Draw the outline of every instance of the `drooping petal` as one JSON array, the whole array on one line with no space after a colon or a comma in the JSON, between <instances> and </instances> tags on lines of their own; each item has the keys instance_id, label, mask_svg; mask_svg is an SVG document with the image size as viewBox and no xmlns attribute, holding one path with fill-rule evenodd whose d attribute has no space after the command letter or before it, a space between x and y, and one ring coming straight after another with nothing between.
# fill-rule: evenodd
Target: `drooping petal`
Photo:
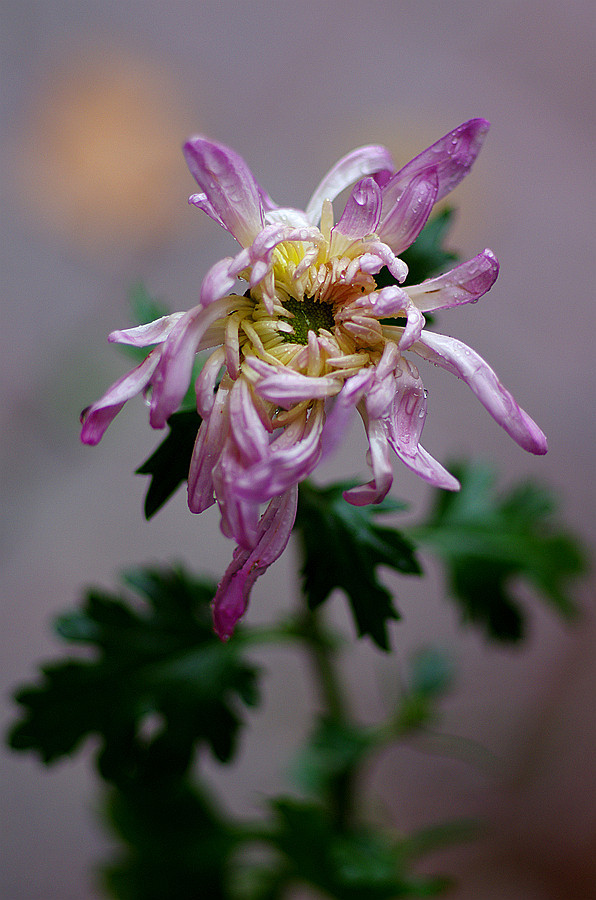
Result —
<instances>
[{"instance_id":1,"label":"drooping petal","mask_svg":"<svg viewBox=\"0 0 596 900\"><path fill-rule=\"evenodd\" d=\"M535 454L541 455L547 452L547 441L545 435L531 418L516 402L512 395L500 382L496 374L484 360L472 349L460 341L447 336L424 331L419 341L412 345L410 349L424 358L454 374L465 381L491 415L522 448Z\"/></svg>"},{"instance_id":2,"label":"drooping petal","mask_svg":"<svg viewBox=\"0 0 596 900\"><path fill-rule=\"evenodd\" d=\"M321 460L325 458L335 451L344 437L347 425L355 406L360 402L372 385L375 372L373 367L363 368L346 380L340 392L334 400L331 410L327 413L322 438L322 449Z\"/></svg>"},{"instance_id":3,"label":"drooping petal","mask_svg":"<svg viewBox=\"0 0 596 900\"><path fill-rule=\"evenodd\" d=\"M283 552L288 542L296 516L298 493L297 484L283 494L272 499L260 520L257 532L257 543L252 550L237 548L234 553L233 559L219 585L212 605L215 631L221 639L228 639L232 634L238 620L244 613L247 607L251 590L256 580Z\"/></svg>"},{"instance_id":4,"label":"drooping petal","mask_svg":"<svg viewBox=\"0 0 596 900\"><path fill-rule=\"evenodd\" d=\"M386 418L387 436L390 445L400 460L417 475L434 486L448 490L458 490L460 486L457 480L419 444L426 417L427 403L425 389L417 371L403 356L395 374L395 388L390 413Z\"/></svg>"},{"instance_id":5,"label":"drooping petal","mask_svg":"<svg viewBox=\"0 0 596 900\"><path fill-rule=\"evenodd\" d=\"M338 233L350 238L357 239L376 231L381 211L381 190L372 178L367 177L355 185L339 220L331 232Z\"/></svg>"},{"instance_id":6,"label":"drooping petal","mask_svg":"<svg viewBox=\"0 0 596 900\"><path fill-rule=\"evenodd\" d=\"M398 457L408 468L425 481L435 487L451 491L458 491L461 486L459 481L450 473L419 444L415 454L404 453L398 444L394 443L389 434L388 439L392 448Z\"/></svg>"},{"instance_id":7,"label":"drooping petal","mask_svg":"<svg viewBox=\"0 0 596 900\"><path fill-rule=\"evenodd\" d=\"M377 233L380 239L391 247L392 251L398 255L411 245L417 238L427 221L437 197L439 185L438 175L434 168L423 172L411 179L397 200L391 208L384 199L381 220Z\"/></svg>"},{"instance_id":8,"label":"drooping petal","mask_svg":"<svg viewBox=\"0 0 596 900\"><path fill-rule=\"evenodd\" d=\"M438 181L438 189L435 202L439 201L459 184L468 173L480 150L490 126L489 122L480 118L475 118L464 123L446 135L426 149L395 174L383 188L383 208L392 208L409 183L421 173L431 169L436 170Z\"/></svg>"},{"instance_id":9,"label":"drooping petal","mask_svg":"<svg viewBox=\"0 0 596 900\"><path fill-rule=\"evenodd\" d=\"M209 416L204 418L199 428L191 459L188 477L188 506L192 513L200 513L215 503L213 476L213 472L222 451L229 432L229 409L228 405L230 382L225 376L216 393L213 407Z\"/></svg>"},{"instance_id":10,"label":"drooping petal","mask_svg":"<svg viewBox=\"0 0 596 900\"><path fill-rule=\"evenodd\" d=\"M224 145L209 140L201 136L194 136L185 144L183 149L186 161L192 174L205 195L205 200L198 204L211 216L222 223L225 229L231 233L244 248L249 245L263 226L262 192L247 164L238 154Z\"/></svg>"},{"instance_id":11,"label":"drooping petal","mask_svg":"<svg viewBox=\"0 0 596 900\"><path fill-rule=\"evenodd\" d=\"M109 425L127 401L148 386L160 360L160 350L156 348L146 358L141 364L114 383L102 397L82 414L83 426L81 432L81 439L83 443L90 445L98 444Z\"/></svg>"},{"instance_id":12,"label":"drooping petal","mask_svg":"<svg viewBox=\"0 0 596 900\"><path fill-rule=\"evenodd\" d=\"M418 285L403 288L419 310L426 311L449 308L477 300L491 288L497 278L499 267L497 259L490 249L486 249L472 259L439 276L427 280Z\"/></svg>"},{"instance_id":13,"label":"drooping petal","mask_svg":"<svg viewBox=\"0 0 596 900\"><path fill-rule=\"evenodd\" d=\"M238 453L242 463L246 466L257 462L267 455L269 449L271 426L266 427L255 406L250 384L246 378L240 377L234 383L230 396L230 423L232 436L236 444Z\"/></svg>"},{"instance_id":14,"label":"drooping petal","mask_svg":"<svg viewBox=\"0 0 596 900\"><path fill-rule=\"evenodd\" d=\"M391 155L385 147L376 145L368 145L356 149L339 160L323 178L315 190L306 208L306 216L311 223L317 224L320 220L323 203L325 199L332 200L346 188L365 176L381 173L392 173L395 169Z\"/></svg>"}]
</instances>

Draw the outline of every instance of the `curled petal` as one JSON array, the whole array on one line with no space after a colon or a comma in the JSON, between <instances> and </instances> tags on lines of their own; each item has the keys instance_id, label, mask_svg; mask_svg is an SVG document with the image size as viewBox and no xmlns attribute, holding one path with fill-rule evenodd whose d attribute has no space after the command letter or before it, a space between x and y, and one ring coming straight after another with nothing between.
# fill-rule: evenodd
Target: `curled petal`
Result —
<instances>
[{"instance_id":1,"label":"curled petal","mask_svg":"<svg viewBox=\"0 0 596 900\"><path fill-rule=\"evenodd\" d=\"M191 195L188 199L189 204L193 205L200 209L216 222L222 227L227 230L225 224L208 199L206 193L196 193Z\"/></svg>"},{"instance_id":2,"label":"curled petal","mask_svg":"<svg viewBox=\"0 0 596 900\"><path fill-rule=\"evenodd\" d=\"M381 211L381 192L379 187L372 178L367 177L356 184L347 202L341 217L333 229L333 233L338 232L350 238L357 239L376 231Z\"/></svg>"},{"instance_id":3,"label":"curled petal","mask_svg":"<svg viewBox=\"0 0 596 900\"><path fill-rule=\"evenodd\" d=\"M325 416L322 404L317 404L313 409L306 423L298 421L292 423L269 445L268 452L260 461L238 472L234 485L234 490L239 497L247 501L264 502L308 477L318 464L320 460L322 449L321 441Z\"/></svg>"},{"instance_id":4,"label":"curled petal","mask_svg":"<svg viewBox=\"0 0 596 900\"><path fill-rule=\"evenodd\" d=\"M476 352L460 341L444 335L423 332L421 339L409 348L417 354L463 379L468 385L498 424L524 449L535 454L541 455L547 452L547 440L542 431L517 403L511 394L500 382L496 374Z\"/></svg>"},{"instance_id":5,"label":"curled petal","mask_svg":"<svg viewBox=\"0 0 596 900\"><path fill-rule=\"evenodd\" d=\"M468 173L480 150L490 126L490 122L477 117L464 123L430 146L395 174L391 180L383 187L383 209L391 209L411 181L423 172L434 169L438 179L438 189L435 202L440 200L458 185Z\"/></svg>"},{"instance_id":6,"label":"curled petal","mask_svg":"<svg viewBox=\"0 0 596 900\"><path fill-rule=\"evenodd\" d=\"M458 491L461 486L458 480L452 475L419 444L415 454L404 453L398 444L395 444L389 434L388 439L395 453L408 468L425 481L435 487L451 491Z\"/></svg>"},{"instance_id":7,"label":"curled petal","mask_svg":"<svg viewBox=\"0 0 596 900\"><path fill-rule=\"evenodd\" d=\"M233 559L218 587L212 606L215 632L222 639L228 639L232 634L238 620L244 613L247 607L251 590L257 578L264 573L269 566L279 558L287 545L296 516L298 493L297 485L293 485L289 490L271 500L258 525L256 546L250 550L236 548Z\"/></svg>"},{"instance_id":8,"label":"curled petal","mask_svg":"<svg viewBox=\"0 0 596 900\"><path fill-rule=\"evenodd\" d=\"M394 171L394 164L390 153L385 147L376 145L368 145L357 149L340 159L324 177L315 190L306 208L306 216L311 223L316 224L320 220L323 203L326 199L332 200L351 184L366 176L381 173L390 173Z\"/></svg>"},{"instance_id":9,"label":"curled petal","mask_svg":"<svg viewBox=\"0 0 596 900\"><path fill-rule=\"evenodd\" d=\"M477 300L491 288L497 278L499 267L497 259L490 249L486 249L472 259L443 274L414 286L403 288L419 310L425 311L449 308Z\"/></svg>"},{"instance_id":10,"label":"curled petal","mask_svg":"<svg viewBox=\"0 0 596 900\"><path fill-rule=\"evenodd\" d=\"M83 443L90 445L98 444L110 423L128 400L143 390L149 384L160 359L160 351L156 349L150 353L142 363L130 372L114 383L102 397L82 414L83 426L81 432L81 439Z\"/></svg>"},{"instance_id":11,"label":"curled petal","mask_svg":"<svg viewBox=\"0 0 596 900\"><path fill-rule=\"evenodd\" d=\"M448 490L458 490L460 486L458 481L419 444L420 438L425 423L427 403L423 384L417 372L403 357L395 374L395 389L390 412L386 418L387 436L389 443L396 454L407 467L424 480L436 487Z\"/></svg>"},{"instance_id":12,"label":"curled petal","mask_svg":"<svg viewBox=\"0 0 596 900\"><path fill-rule=\"evenodd\" d=\"M194 136L185 144L183 149L186 161L192 174L205 195L205 201L201 201L201 208L214 218L222 223L224 228L231 233L242 246L248 246L262 227L263 223L262 192L251 171L243 159L235 152L223 145L209 140L201 136Z\"/></svg>"},{"instance_id":13,"label":"curled petal","mask_svg":"<svg viewBox=\"0 0 596 900\"><path fill-rule=\"evenodd\" d=\"M379 238L391 247L397 256L415 241L427 221L437 197L439 185L438 176L435 169L430 169L412 178L391 208L385 199L383 206L383 211L380 226L377 231Z\"/></svg>"},{"instance_id":14,"label":"curled petal","mask_svg":"<svg viewBox=\"0 0 596 900\"><path fill-rule=\"evenodd\" d=\"M107 339L112 342L138 347L145 347L154 344L162 343L168 336L176 324L185 313L179 312L170 315L164 316L150 323L123 330L117 330L110 333Z\"/></svg>"}]
</instances>

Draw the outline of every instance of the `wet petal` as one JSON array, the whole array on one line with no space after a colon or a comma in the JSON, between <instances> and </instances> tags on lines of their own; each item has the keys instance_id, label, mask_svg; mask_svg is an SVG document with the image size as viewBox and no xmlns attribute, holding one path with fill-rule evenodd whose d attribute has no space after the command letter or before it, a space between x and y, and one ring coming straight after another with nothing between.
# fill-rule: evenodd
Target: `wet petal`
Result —
<instances>
[{"instance_id":1,"label":"wet petal","mask_svg":"<svg viewBox=\"0 0 596 900\"><path fill-rule=\"evenodd\" d=\"M381 193L380 189L374 180L369 177L362 180L356 184L347 202L341 217L333 229L332 234L337 232L347 237L357 239L376 231L381 211Z\"/></svg>"},{"instance_id":2,"label":"wet petal","mask_svg":"<svg viewBox=\"0 0 596 900\"><path fill-rule=\"evenodd\" d=\"M391 247L394 253L398 255L411 245L417 238L427 221L437 197L439 184L438 176L435 168L422 173L411 179L395 203L391 206L384 200L380 226L377 232L380 239Z\"/></svg>"},{"instance_id":3,"label":"wet petal","mask_svg":"<svg viewBox=\"0 0 596 900\"><path fill-rule=\"evenodd\" d=\"M162 317L150 323L123 330L115 330L108 335L108 341L138 347L143 347L164 342L176 324L184 314L183 312L178 312L173 314Z\"/></svg>"},{"instance_id":4,"label":"wet petal","mask_svg":"<svg viewBox=\"0 0 596 900\"><path fill-rule=\"evenodd\" d=\"M403 288L419 310L425 311L449 308L477 300L491 288L497 278L499 267L497 259L490 249L486 249L472 259L443 274L414 286Z\"/></svg>"},{"instance_id":5,"label":"wet petal","mask_svg":"<svg viewBox=\"0 0 596 900\"><path fill-rule=\"evenodd\" d=\"M257 578L265 572L267 568L281 556L288 542L296 516L298 495L297 485L295 485L283 494L272 499L260 520L257 531L257 542L252 550L237 548L232 561L219 585L212 605L215 631L221 639L228 639L232 634L237 622L247 609L251 590Z\"/></svg>"},{"instance_id":6,"label":"wet petal","mask_svg":"<svg viewBox=\"0 0 596 900\"><path fill-rule=\"evenodd\" d=\"M383 205L385 209L392 207L412 180L428 170L435 170L438 178L438 188L435 203L441 199L458 185L468 173L481 148L490 126L490 122L477 117L464 123L430 146L395 174L383 189Z\"/></svg>"},{"instance_id":7,"label":"wet petal","mask_svg":"<svg viewBox=\"0 0 596 900\"><path fill-rule=\"evenodd\" d=\"M374 479L367 483L348 490L343 493L344 499L353 505L360 506L380 503L387 494L391 487L393 479L385 423L380 419L371 419L367 424L366 428L369 441L371 463Z\"/></svg>"}]
</instances>

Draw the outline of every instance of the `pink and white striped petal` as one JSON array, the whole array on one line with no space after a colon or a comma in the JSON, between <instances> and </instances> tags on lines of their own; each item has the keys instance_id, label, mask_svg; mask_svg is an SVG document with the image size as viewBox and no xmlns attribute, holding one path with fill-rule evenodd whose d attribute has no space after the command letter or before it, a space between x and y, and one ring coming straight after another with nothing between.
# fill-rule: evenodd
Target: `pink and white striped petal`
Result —
<instances>
[{"instance_id":1,"label":"pink and white striped petal","mask_svg":"<svg viewBox=\"0 0 596 900\"><path fill-rule=\"evenodd\" d=\"M546 436L531 418L516 402L512 395L500 382L496 374L480 355L462 342L447 336L423 331L422 337L410 349L424 358L450 372L465 381L498 424L524 449L540 456L548 451Z\"/></svg>"},{"instance_id":2,"label":"pink and white striped petal","mask_svg":"<svg viewBox=\"0 0 596 900\"><path fill-rule=\"evenodd\" d=\"M341 192L355 182L366 176L382 173L391 174L394 170L394 164L390 153L385 147L378 145L368 145L356 149L339 160L323 178L315 190L306 208L306 215L310 223L316 224L320 221L323 202L327 199L333 201Z\"/></svg>"}]
</instances>

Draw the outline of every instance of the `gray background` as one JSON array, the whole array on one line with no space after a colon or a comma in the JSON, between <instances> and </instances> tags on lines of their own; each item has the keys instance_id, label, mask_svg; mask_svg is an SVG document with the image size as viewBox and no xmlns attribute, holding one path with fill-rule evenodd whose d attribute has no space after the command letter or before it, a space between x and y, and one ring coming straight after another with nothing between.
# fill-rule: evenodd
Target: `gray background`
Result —
<instances>
[{"instance_id":1,"label":"gray background","mask_svg":"<svg viewBox=\"0 0 596 900\"><path fill-rule=\"evenodd\" d=\"M451 242L467 257L489 245L502 263L497 285L478 305L441 314L440 328L474 345L549 436L550 452L542 460L525 455L494 423L464 386L434 370L422 372L430 395L424 445L441 460L462 453L497 461L506 481L526 476L547 481L559 491L566 520L591 543L594 537L593 219L595 204L594 8L589 1L564 4L550 0L372 2L187 2L2 0L1 13L2 326L0 330L2 518L1 595L5 722L15 714L9 698L14 686L33 676L37 663L59 652L48 631L51 617L74 601L85 582L112 586L118 571L134 562L180 560L218 576L226 566L233 548L220 534L214 509L195 519L186 509L182 492L148 525L141 516L144 481L131 473L155 445L140 399L121 414L97 449L80 446L77 414L126 368L126 360L104 341L109 330L127 325L126 288L139 277L174 310L194 305L202 276L211 262L234 250L231 239L185 202L193 187L179 149L187 134L202 130L238 149L279 204L302 205L330 163L360 143L386 142L401 163L471 115L490 118L493 130L470 177L451 198L460 210ZM346 661L346 673L364 722L386 711L411 650L428 642L448 648L457 661L460 675L439 727L458 739L415 742L385 754L370 771L366 803L374 814L405 831L457 815L480 815L492 825L490 838L435 861L458 874L457 899L596 897L594 650L596 639L589 586L578 592L587 612L580 626L568 631L528 594L532 637L522 650L497 650L461 628L432 566L425 583L395 582L404 621L395 629L396 654L388 659L361 642ZM91 869L110 847L95 818L100 796L87 766L94 747L88 745L83 756L45 772L33 758L3 755L3 867L0 895L8 900L71 900L95 897ZM230 809L254 814L266 794L284 784L283 772L313 702L310 674L298 656L266 652L265 706L253 719L238 766L230 774L208 763ZM297 597L292 548L255 588L250 621L266 621L281 601L288 609ZM321 478L364 474L362 435L358 427ZM427 488L396 463L395 491L418 513L428 500ZM337 619L350 629L340 596L332 604Z\"/></svg>"}]
</instances>

